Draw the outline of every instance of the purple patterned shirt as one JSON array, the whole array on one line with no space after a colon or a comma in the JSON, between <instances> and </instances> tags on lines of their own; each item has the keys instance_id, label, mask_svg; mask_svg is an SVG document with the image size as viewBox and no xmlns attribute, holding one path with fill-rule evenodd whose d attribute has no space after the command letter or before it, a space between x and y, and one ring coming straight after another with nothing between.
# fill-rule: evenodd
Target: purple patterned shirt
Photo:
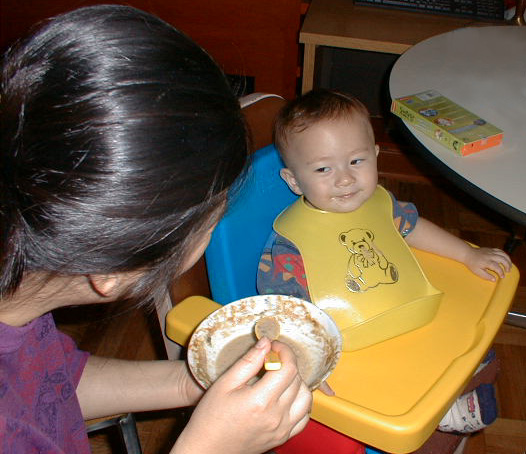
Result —
<instances>
[{"instance_id":1,"label":"purple patterned shirt","mask_svg":"<svg viewBox=\"0 0 526 454\"><path fill-rule=\"evenodd\" d=\"M77 349L72 339L57 330L52 315L48 313L21 327L14 327L0 323L0 452L4 454L54 454L63 453L72 454L89 453L90 449L85 427L76 393L77 386L89 355Z\"/></svg>"}]
</instances>

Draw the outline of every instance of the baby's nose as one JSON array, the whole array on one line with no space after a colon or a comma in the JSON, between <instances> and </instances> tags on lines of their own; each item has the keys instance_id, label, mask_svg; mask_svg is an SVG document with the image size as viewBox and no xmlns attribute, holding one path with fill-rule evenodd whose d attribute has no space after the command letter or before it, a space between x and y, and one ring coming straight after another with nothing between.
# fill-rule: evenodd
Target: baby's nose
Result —
<instances>
[{"instance_id":1,"label":"baby's nose","mask_svg":"<svg viewBox=\"0 0 526 454\"><path fill-rule=\"evenodd\" d=\"M352 184L355 180L351 172L345 171L341 171L337 176L336 182L337 186L346 186Z\"/></svg>"}]
</instances>

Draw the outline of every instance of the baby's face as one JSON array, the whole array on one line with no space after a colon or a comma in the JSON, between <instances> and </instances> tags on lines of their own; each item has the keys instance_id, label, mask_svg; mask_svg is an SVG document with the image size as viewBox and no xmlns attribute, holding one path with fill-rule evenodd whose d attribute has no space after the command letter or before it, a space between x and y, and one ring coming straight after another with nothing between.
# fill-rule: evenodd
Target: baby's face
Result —
<instances>
[{"instance_id":1,"label":"baby's face","mask_svg":"<svg viewBox=\"0 0 526 454\"><path fill-rule=\"evenodd\" d=\"M312 125L302 132L291 134L288 139L286 157L288 168L282 169L281 175L295 194L303 195L309 204L321 210L333 212L348 212L356 210L372 195L376 188L378 179L377 168L377 155L379 150L370 131L367 127L364 119L337 118L332 120L323 120Z\"/></svg>"}]
</instances>

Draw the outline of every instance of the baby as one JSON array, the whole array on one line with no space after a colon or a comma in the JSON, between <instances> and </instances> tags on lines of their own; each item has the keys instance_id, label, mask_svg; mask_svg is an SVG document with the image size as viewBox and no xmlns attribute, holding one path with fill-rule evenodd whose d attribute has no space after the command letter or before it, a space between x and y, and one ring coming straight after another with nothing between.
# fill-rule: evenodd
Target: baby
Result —
<instances>
[{"instance_id":1,"label":"baby","mask_svg":"<svg viewBox=\"0 0 526 454\"><path fill-rule=\"evenodd\" d=\"M308 93L289 104L279 115L275 127L275 143L286 166L281 171L281 176L295 194L303 196L307 205L324 211L340 213L353 212L368 202L377 189L378 184L377 159L379 148L375 143L373 131L367 110L361 102L344 94L322 90L317 90ZM480 248L474 247L418 215L414 204L396 201L392 196L394 221L409 246L456 260L464 264L478 276L494 281L495 274L502 278L511 266L510 258L504 251L494 248ZM285 277L294 276L293 283L268 268L272 266L273 246L298 256L297 249L284 238L273 233L262 261L265 266L260 267L258 279L258 289L263 293L275 292L283 288L285 294L291 294L310 299L304 278L301 262L288 256L281 268L290 274ZM293 293L289 291L292 285L299 286Z\"/></svg>"},{"instance_id":2,"label":"baby","mask_svg":"<svg viewBox=\"0 0 526 454\"><path fill-rule=\"evenodd\" d=\"M507 254L500 249L475 247L419 216L415 206L411 203L397 201L394 196L378 185L377 158L380 148L376 145L368 111L360 101L345 94L326 90L314 90L291 102L278 115L274 130L275 143L285 165L279 174L294 193L303 197L306 206L323 212L336 213L353 213L360 209L370 209L378 198L383 199L381 206L388 211L392 204L392 218L399 233L409 246L453 259L464 264L478 276L493 281L510 270L511 262ZM298 238L306 228L307 222L291 227L288 223L288 232L293 228L296 236L272 233L264 249L258 272L258 292L264 294L272 293L292 295L314 302L318 296L310 289L300 248L290 238ZM485 385L455 402L461 410L446 415L443 425L444 430L470 432L478 430L495 419L496 411L492 385ZM397 281L398 277L397 267L383 258L378 248L368 248L367 244L372 243L373 234L364 229L359 239L353 239L353 248L363 248L361 266L364 270L372 260L383 264L384 280L367 283L358 271L349 266L347 285L349 300L370 286ZM314 233L301 240L303 246L309 243L321 245L321 253L325 253L325 226L313 228L308 229ZM475 399L479 404L476 418L469 417L467 422L463 419ZM339 242L349 248L350 237L340 233ZM328 271L321 280L333 279ZM372 230L382 231L383 226L374 225ZM321 278L310 275L313 281ZM451 415L460 415L453 421ZM309 270L315 269L310 261Z\"/></svg>"}]
</instances>

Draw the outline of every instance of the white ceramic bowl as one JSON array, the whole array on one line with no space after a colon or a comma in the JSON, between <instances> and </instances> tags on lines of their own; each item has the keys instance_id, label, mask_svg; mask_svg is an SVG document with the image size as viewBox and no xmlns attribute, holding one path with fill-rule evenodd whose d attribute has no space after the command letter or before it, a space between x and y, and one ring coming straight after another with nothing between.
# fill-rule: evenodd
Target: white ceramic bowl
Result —
<instances>
[{"instance_id":1,"label":"white ceramic bowl","mask_svg":"<svg viewBox=\"0 0 526 454\"><path fill-rule=\"evenodd\" d=\"M221 307L206 318L196 329L191 338L188 349L188 362L193 375L202 386L207 388L257 341L254 332L255 323L262 317L273 316L280 323L280 336L278 340L289 345L296 355L300 374L311 390L315 389L327 378L338 362L342 347L342 341L339 330L329 315L313 304L297 298L279 295L261 295L242 299Z\"/></svg>"}]
</instances>

